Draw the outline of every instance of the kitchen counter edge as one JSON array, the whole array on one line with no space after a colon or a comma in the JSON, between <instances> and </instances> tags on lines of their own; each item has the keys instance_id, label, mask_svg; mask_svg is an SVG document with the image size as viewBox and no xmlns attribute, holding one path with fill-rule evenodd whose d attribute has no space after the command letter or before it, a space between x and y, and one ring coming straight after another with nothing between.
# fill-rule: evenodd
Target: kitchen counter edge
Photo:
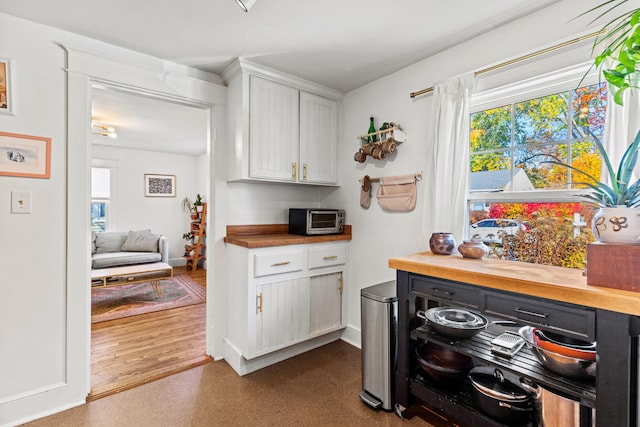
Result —
<instances>
[{"instance_id":1,"label":"kitchen counter edge","mask_svg":"<svg viewBox=\"0 0 640 427\"><path fill-rule=\"evenodd\" d=\"M227 234L223 242L252 249L257 248L304 244L315 243L338 241L350 241L352 238L351 229L351 225L345 225L344 234L318 235L308 236L288 234L288 224L268 224L266 225L227 226Z\"/></svg>"},{"instance_id":2,"label":"kitchen counter edge","mask_svg":"<svg viewBox=\"0 0 640 427\"><path fill-rule=\"evenodd\" d=\"M437 255L430 252L423 252L400 257L389 258L388 266L393 269L475 285L558 301L638 316L640 315L640 293L588 285L582 270L513 261L490 259L468 259L458 255Z\"/></svg>"}]
</instances>

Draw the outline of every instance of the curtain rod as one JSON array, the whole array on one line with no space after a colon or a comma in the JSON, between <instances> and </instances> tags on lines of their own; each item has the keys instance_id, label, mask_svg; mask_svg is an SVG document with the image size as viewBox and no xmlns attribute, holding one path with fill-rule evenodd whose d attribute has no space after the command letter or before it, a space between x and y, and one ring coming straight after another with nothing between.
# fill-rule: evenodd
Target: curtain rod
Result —
<instances>
[{"instance_id":1,"label":"curtain rod","mask_svg":"<svg viewBox=\"0 0 640 427\"><path fill-rule=\"evenodd\" d=\"M603 30L592 33L554 45L508 61L473 72L475 77L485 73L501 68L548 53L591 38L595 37L604 32L604 30ZM414 98L418 96L432 92L434 88L433 86L416 92L410 93L410 98Z\"/></svg>"}]
</instances>

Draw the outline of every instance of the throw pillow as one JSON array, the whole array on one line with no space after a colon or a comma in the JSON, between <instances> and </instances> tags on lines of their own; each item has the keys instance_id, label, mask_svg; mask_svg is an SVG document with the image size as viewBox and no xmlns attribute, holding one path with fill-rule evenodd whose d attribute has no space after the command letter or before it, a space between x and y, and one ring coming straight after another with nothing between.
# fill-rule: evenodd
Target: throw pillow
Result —
<instances>
[{"instance_id":1,"label":"throw pillow","mask_svg":"<svg viewBox=\"0 0 640 427\"><path fill-rule=\"evenodd\" d=\"M92 252L90 253L95 254L97 250L96 239L96 233L95 231L91 231L91 232Z\"/></svg>"},{"instance_id":2,"label":"throw pillow","mask_svg":"<svg viewBox=\"0 0 640 427\"><path fill-rule=\"evenodd\" d=\"M96 245L96 253L102 253L119 252L122 245L127 237L127 235L123 233L111 232L105 232L101 233L97 233L95 241Z\"/></svg>"},{"instance_id":3,"label":"throw pillow","mask_svg":"<svg viewBox=\"0 0 640 427\"><path fill-rule=\"evenodd\" d=\"M133 252L158 252L158 245L159 235L151 234L150 230L144 230L142 231L129 231L128 235L121 248L122 251Z\"/></svg>"}]
</instances>

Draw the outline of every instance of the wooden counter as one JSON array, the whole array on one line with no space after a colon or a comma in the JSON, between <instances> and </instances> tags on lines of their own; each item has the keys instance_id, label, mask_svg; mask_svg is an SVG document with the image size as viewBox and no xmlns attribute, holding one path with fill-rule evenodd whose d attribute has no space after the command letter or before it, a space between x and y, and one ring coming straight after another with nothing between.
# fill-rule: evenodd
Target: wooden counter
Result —
<instances>
[{"instance_id":1,"label":"wooden counter","mask_svg":"<svg viewBox=\"0 0 640 427\"><path fill-rule=\"evenodd\" d=\"M351 225L345 225L343 234L304 236L300 235L288 234L288 224L266 224L264 225L239 225L227 226L227 233L224 242L248 248L256 248L303 244L325 242L351 240Z\"/></svg>"},{"instance_id":2,"label":"wooden counter","mask_svg":"<svg viewBox=\"0 0 640 427\"><path fill-rule=\"evenodd\" d=\"M489 288L507 291L616 312L640 316L640 293L587 285L586 278L581 270L527 263L492 259L468 259L458 255L437 255L430 252L424 252L401 257L391 258L388 263L389 267L398 270L457 281Z\"/></svg>"}]
</instances>

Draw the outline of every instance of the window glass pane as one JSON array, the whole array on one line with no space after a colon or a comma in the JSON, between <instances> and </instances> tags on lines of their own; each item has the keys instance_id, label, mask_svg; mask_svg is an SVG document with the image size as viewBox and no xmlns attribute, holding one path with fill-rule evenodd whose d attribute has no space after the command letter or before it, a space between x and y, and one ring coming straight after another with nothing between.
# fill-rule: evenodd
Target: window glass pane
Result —
<instances>
[{"instance_id":1,"label":"window glass pane","mask_svg":"<svg viewBox=\"0 0 640 427\"><path fill-rule=\"evenodd\" d=\"M591 222L595 212L593 208L583 203L496 203L486 204L486 208L480 212L471 210L470 237L484 242L490 249L488 257L582 269L586 267L586 245L595 240L591 231ZM470 204L470 209L478 207L478 202Z\"/></svg>"},{"instance_id":2,"label":"window glass pane","mask_svg":"<svg viewBox=\"0 0 640 427\"><path fill-rule=\"evenodd\" d=\"M495 152L487 152L479 154L473 154L470 156L471 172L502 170L511 169L511 150Z\"/></svg>"},{"instance_id":3,"label":"window glass pane","mask_svg":"<svg viewBox=\"0 0 640 427\"><path fill-rule=\"evenodd\" d=\"M601 138L604 134L604 129L606 113L607 88L604 83L579 88L574 92L572 100L574 138L578 139L584 137L594 137Z\"/></svg>"},{"instance_id":4,"label":"window glass pane","mask_svg":"<svg viewBox=\"0 0 640 427\"><path fill-rule=\"evenodd\" d=\"M567 139L568 121L567 123L568 93L560 93L539 98L515 104L515 134L514 141L515 145L536 144L563 141Z\"/></svg>"},{"instance_id":5,"label":"window glass pane","mask_svg":"<svg viewBox=\"0 0 640 427\"><path fill-rule=\"evenodd\" d=\"M469 148L472 153L509 147L511 139L511 110L510 105L471 114L470 121L471 125L470 136L471 143Z\"/></svg>"},{"instance_id":6,"label":"window glass pane","mask_svg":"<svg viewBox=\"0 0 640 427\"><path fill-rule=\"evenodd\" d=\"M573 188L589 188L583 183L592 183L596 181L600 175L602 160L599 154L598 148L594 142L590 140L577 141L572 144L571 161L571 166L589 175L570 170L571 175L570 177Z\"/></svg>"},{"instance_id":7,"label":"window glass pane","mask_svg":"<svg viewBox=\"0 0 640 427\"><path fill-rule=\"evenodd\" d=\"M101 232L106 231L107 217L108 201L93 201L91 204L91 230Z\"/></svg>"},{"instance_id":8,"label":"window glass pane","mask_svg":"<svg viewBox=\"0 0 640 427\"><path fill-rule=\"evenodd\" d=\"M110 169L106 168L91 167L91 186L92 198L110 198Z\"/></svg>"}]
</instances>

